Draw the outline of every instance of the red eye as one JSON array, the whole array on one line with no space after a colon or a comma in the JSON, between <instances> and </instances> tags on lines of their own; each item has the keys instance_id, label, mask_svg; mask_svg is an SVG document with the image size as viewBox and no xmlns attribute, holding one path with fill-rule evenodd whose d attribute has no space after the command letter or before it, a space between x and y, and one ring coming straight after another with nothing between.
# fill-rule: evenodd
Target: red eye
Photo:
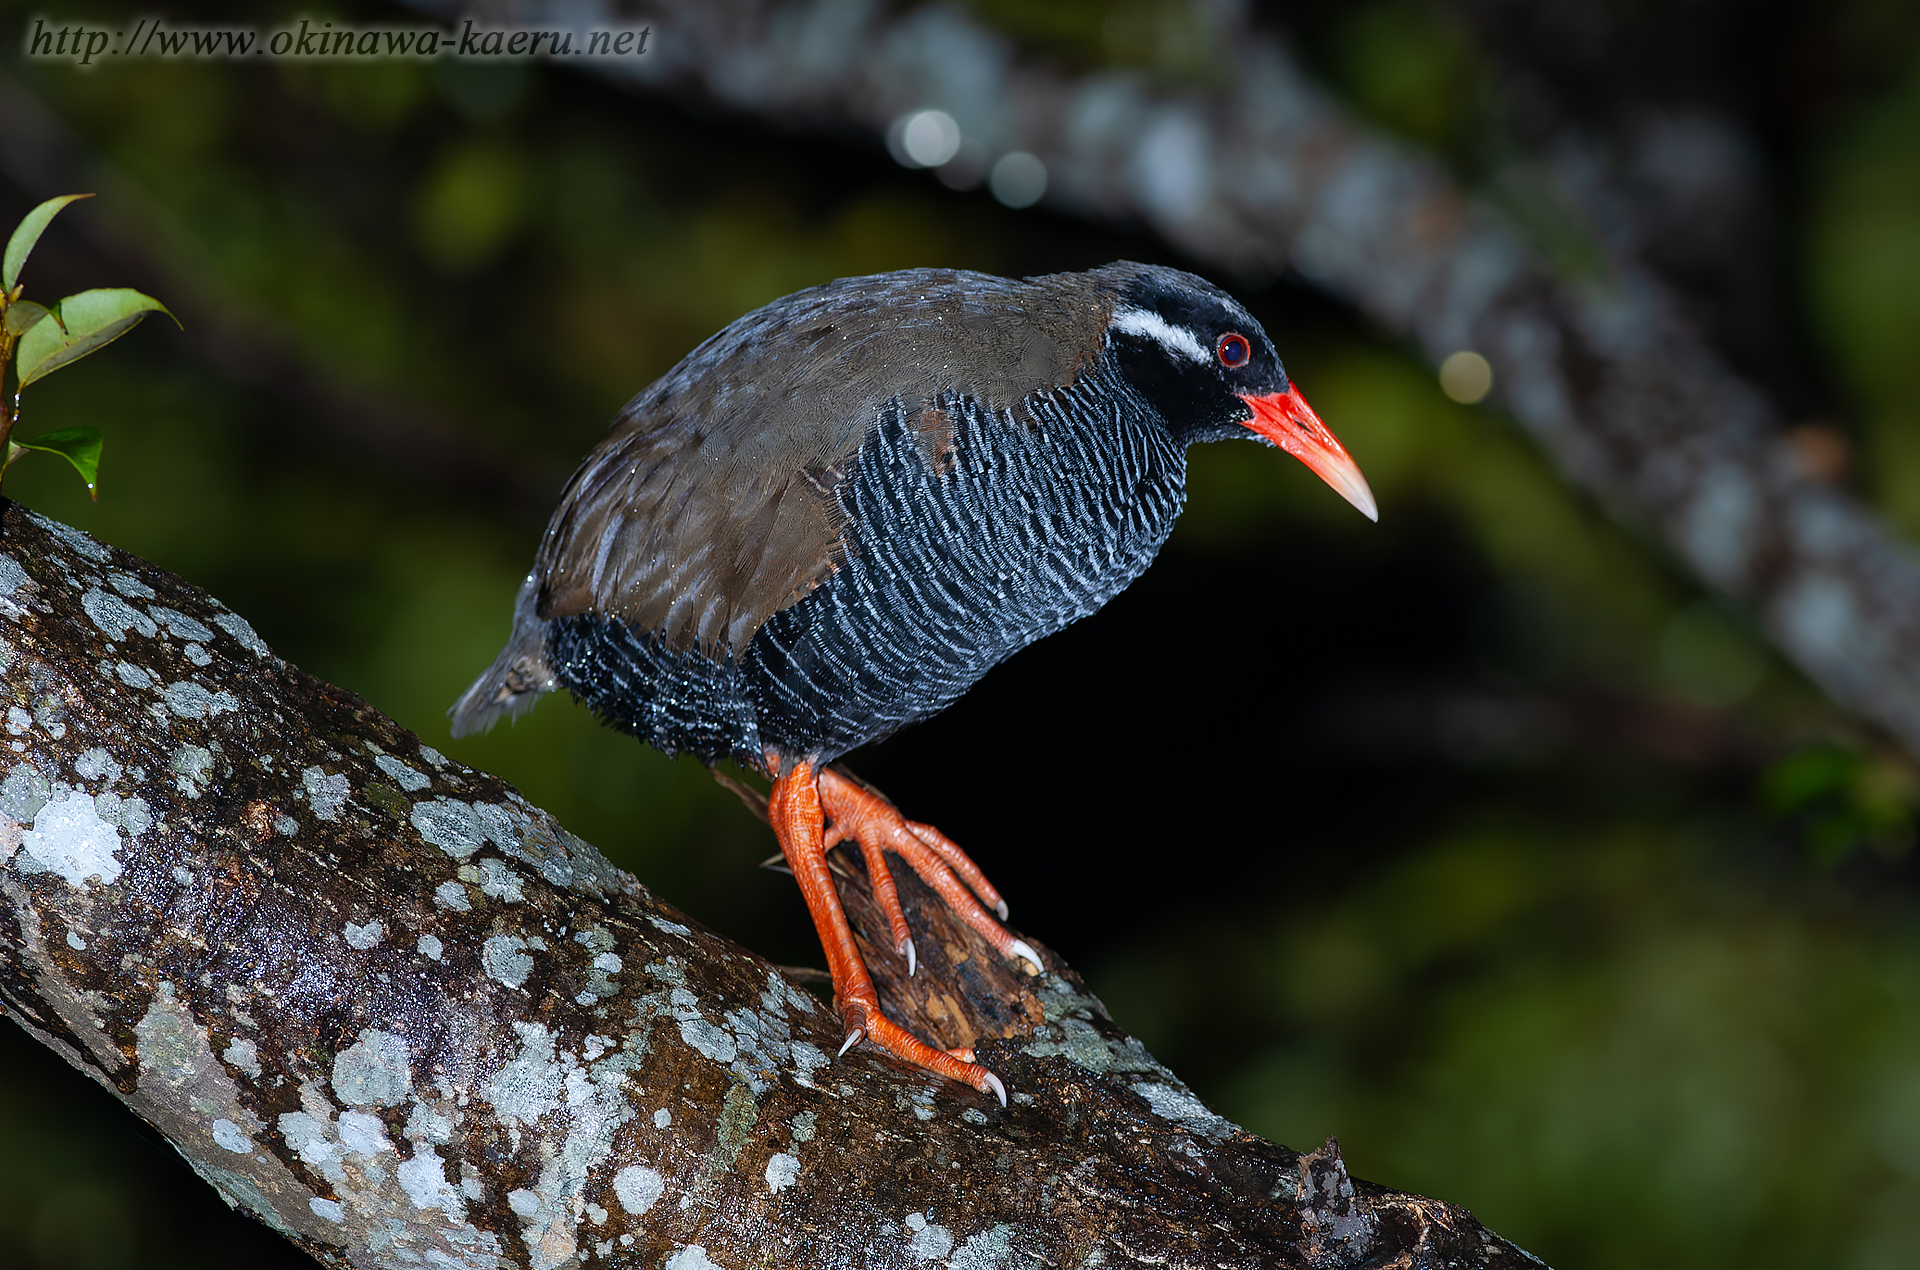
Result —
<instances>
[{"instance_id":1,"label":"red eye","mask_svg":"<svg viewBox=\"0 0 1920 1270\"><path fill-rule=\"evenodd\" d=\"M1237 333L1228 333L1219 338L1216 350L1219 361L1228 368L1237 368L1243 366L1249 360L1252 351L1250 343L1247 338Z\"/></svg>"}]
</instances>

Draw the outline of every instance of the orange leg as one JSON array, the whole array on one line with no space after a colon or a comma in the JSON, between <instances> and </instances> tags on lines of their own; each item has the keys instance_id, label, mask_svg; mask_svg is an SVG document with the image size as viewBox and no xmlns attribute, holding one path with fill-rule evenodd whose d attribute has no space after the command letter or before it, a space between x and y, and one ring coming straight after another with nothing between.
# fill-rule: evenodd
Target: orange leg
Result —
<instances>
[{"instance_id":1,"label":"orange leg","mask_svg":"<svg viewBox=\"0 0 1920 1270\"><path fill-rule=\"evenodd\" d=\"M905 820L885 798L828 767L819 772L817 780L820 804L832 821L829 846L848 837L859 840L879 902L888 914L897 950L907 956L911 975L915 954L884 852L890 850L900 855L946 903L1008 959L1023 958L1038 972L1044 969L1034 948L1013 936L980 905L982 899L1005 917L1006 904L972 860L955 844L931 826Z\"/></svg>"},{"instance_id":2,"label":"orange leg","mask_svg":"<svg viewBox=\"0 0 1920 1270\"><path fill-rule=\"evenodd\" d=\"M1007 1103L1004 1085L993 1072L923 1043L881 1013L873 982L861 958L826 862L820 782L812 763L791 762L783 766L771 789L768 806L769 820L806 901L826 954L838 1008L848 1031L841 1053L864 1037L885 1050L910 1063L998 1096L1003 1106Z\"/></svg>"}]
</instances>

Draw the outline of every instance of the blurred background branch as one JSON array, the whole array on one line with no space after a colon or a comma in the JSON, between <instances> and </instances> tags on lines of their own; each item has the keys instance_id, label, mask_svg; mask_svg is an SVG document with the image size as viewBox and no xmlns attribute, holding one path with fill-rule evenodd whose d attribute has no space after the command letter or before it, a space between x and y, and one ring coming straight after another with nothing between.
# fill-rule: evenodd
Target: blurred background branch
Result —
<instances>
[{"instance_id":1,"label":"blurred background branch","mask_svg":"<svg viewBox=\"0 0 1920 1270\"><path fill-rule=\"evenodd\" d=\"M1190 506L1160 565L1104 613L1008 662L951 712L853 764L976 852L1028 926L1078 964L1119 1019L1234 1120L1296 1146L1338 1133L1354 1172L1457 1202L1558 1266L1911 1266L1920 1241L1920 963L1910 742L1911 570L1894 535L1919 530L1920 16L1899 2L1371 0L1242 8L1176 0L978 1L950 8L718 5L615 10L662 36L631 85L548 65L13 61L0 116L0 215L74 188L103 193L61 217L32 261L36 292L127 282L179 303L188 335L142 328L86 375L36 388L27 427L104 426L101 504L23 468L8 493L219 592L296 663L355 690L459 760L500 773L674 903L780 963L817 956L788 879L754 870L770 840L696 765L667 763L558 701L489 738L445 744L441 711L496 647L547 505L618 405L723 322L782 293L836 276L933 263L1022 275L1138 257L1197 268L1245 297L1382 497L1381 526L1348 526L1323 492L1250 446L1196 452ZM198 1181L87 1098L18 1037L0 1035L0 1260L35 1266L265 1265L280 1254L205 1206ZM1158 775L1115 801L1079 737L1136 737ZM954 121L958 150L938 169L914 169L903 120L931 109ZM1008 774L998 806L961 799L952 771L990 756ZM363 3L331 9L334 21L416 23L423 10ZM207 3L192 17L268 25L295 9ZM1487 359L1486 385L1434 371L1463 348Z\"/></svg>"}]
</instances>

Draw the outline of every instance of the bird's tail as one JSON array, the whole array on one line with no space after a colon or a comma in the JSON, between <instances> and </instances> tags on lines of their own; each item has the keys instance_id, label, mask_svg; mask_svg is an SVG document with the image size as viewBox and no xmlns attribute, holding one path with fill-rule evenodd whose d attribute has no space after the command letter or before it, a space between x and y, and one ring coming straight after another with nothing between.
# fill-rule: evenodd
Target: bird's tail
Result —
<instances>
[{"instance_id":1,"label":"bird's tail","mask_svg":"<svg viewBox=\"0 0 1920 1270\"><path fill-rule=\"evenodd\" d=\"M546 657L546 623L536 612L538 585L531 572L522 585L516 601L512 634L493 663L449 709L452 736L459 737L487 730L502 717L513 717L530 708L542 694L553 691L558 685Z\"/></svg>"}]
</instances>

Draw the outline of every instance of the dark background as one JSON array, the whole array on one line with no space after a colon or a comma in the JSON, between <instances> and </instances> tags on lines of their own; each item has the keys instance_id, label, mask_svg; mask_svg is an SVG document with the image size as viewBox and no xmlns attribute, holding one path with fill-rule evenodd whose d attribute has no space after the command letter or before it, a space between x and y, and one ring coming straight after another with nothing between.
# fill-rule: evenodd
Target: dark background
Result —
<instances>
[{"instance_id":1,"label":"dark background","mask_svg":"<svg viewBox=\"0 0 1920 1270\"><path fill-rule=\"evenodd\" d=\"M1015 924L1065 953L1126 1025L1228 1117L1299 1148L1338 1133L1355 1174L1455 1201L1557 1266L1920 1266L1920 951L1910 758L1835 710L1645 537L1570 490L1497 410L1450 404L1428 366L1302 283L1206 271L1245 299L1380 496L1373 527L1286 457L1248 444L1194 452L1190 507L1158 565L1099 616L1019 655L942 717L851 760L907 810L959 839L1010 898ZM838 276L925 264L1026 275L1130 258L1197 267L1155 240L953 190L891 161L877 136L788 135L693 103L634 96L564 68L119 62L82 70L18 56L25 9L0 2L5 70L40 108L0 114L0 223L56 193L100 191L59 218L23 275L32 299L103 285L140 286L179 312L26 392L24 433L89 423L107 434L99 503L45 455L9 472L7 494L186 576L245 615L282 656L358 692L455 758L499 772L670 900L778 962L820 962L791 880L757 868L774 840L693 762L670 763L557 699L487 738L451 742L442 712L503 640L514 589L565 477L625 400L726 320L789 291ZM1713 119L1741 138L1754 198L1714 225L1674 225L1653 255L1730 359L1799 417L1856 490L1910 532L1920 521L1920 11L1893 1L1382 0L1260 9L1351 110L1445 161L1468 188L1493 193L1559 137L1629 139L1654 120ZM97 1269L309 1264L220 1204L161 1141L17 1029L0 1027L0 1265ZM1119 63L1179 84L1207 77L1205 9L1138 0L1039 7L981 0L974 15L1067 70ZM203 5L164 14L270 26L295 9ZM96 4L45 15L122 24L147 7ZM410 10L348 5L329 16L415 23Z\"/></svg>"}]
</instances>

